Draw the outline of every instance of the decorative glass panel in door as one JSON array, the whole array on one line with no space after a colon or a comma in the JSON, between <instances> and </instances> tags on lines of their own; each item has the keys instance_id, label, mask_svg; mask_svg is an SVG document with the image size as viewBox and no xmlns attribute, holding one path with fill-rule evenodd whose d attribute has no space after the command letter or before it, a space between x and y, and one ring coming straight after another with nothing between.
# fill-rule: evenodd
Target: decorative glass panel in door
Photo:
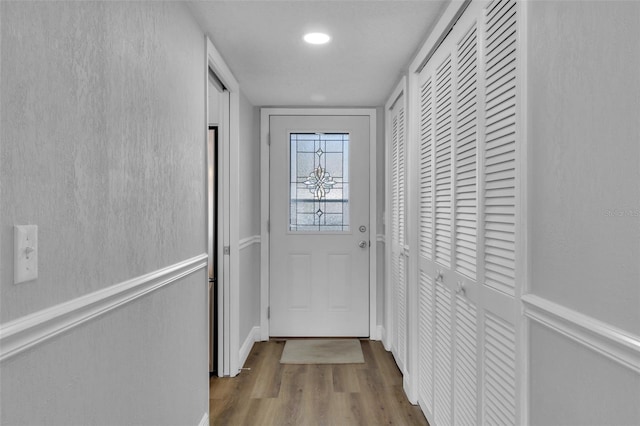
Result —
<instances>
[{"instance_id":1,"label":"decorative glass panel in door","mask_svg":"<svg viewBox=\"0 0 640 426\"><path fill-rule=\"evenodd\" d=\"M290 163L289 232L349 232L349 133L290 133Z\"/></svg>"}]
</instances>

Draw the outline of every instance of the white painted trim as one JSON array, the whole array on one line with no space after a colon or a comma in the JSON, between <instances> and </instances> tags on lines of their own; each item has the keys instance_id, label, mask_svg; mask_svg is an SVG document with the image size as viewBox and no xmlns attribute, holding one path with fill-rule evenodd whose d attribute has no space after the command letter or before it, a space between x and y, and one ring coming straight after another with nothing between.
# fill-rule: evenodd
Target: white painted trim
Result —
<instances>
[{"instance_id":1,"label":"white painted trim","mask_svg":"<svg viewBox=\"0 0 640 426\"><path fill-rule=\"evenodd\" d=\"M248 334L245 340L240 349L239 356L240 363L238 364L242 367L245 363L255 342L260 341L261 334L260 327L254 326Z\"/></svg>"},{"instance_id":2,"label":"white painted trim","mask_svg":"<svg viewBox=\"0 0 640 426\"><path fill-rule=\"evenodd\" d=\"M391 218L392 205L391 194L392 149L391 144L391 118L386 104L384 114L385 131L384 140L385 158L385 201L384 224L385 245L384 272L385 277L384 288L384 305L385 315L384 326L386 333L385 347L389 351L393 351L396 328L394 320L394 303L395 299L393 291L391 287L391 258L392 236L391 231L392 227ZM395 94L396 88L389 97L392 98Z\"/></svg>"},{"instance_id":3,"label":"white painted trim","mask_svg":"<svg viewBox=\"0 0 640 426\"><path fill-rule=\"evenodd\" d=\"M378 336L378 340L383 341L384 339L384 333L385 333L383 325L377 325L376 328L376 335ZM383 345L384 347L384 344Z\"/></svg>"},{"instance_id":4,"label":"white painted trim","mask_svg":"<svg viewBox=\"0 0 640 426\"><path fill-rule=\"evenodd\" d=\"M254 244L260 244L261 240L261 236L259 235L254 235L249 237L241 239L239 242L238 246L238 250L241 251L245 249Z\"/></svg>"},{"instance_id":5,"label":"white painted trim","mask_svg":"<svg viewBox=\"0 0 640 426\"><path fill-rule=\"evenodd\" d=\"M391 343L388 336L387 335L387 331L383 324L379 327L379 331L381 339L381 340L386 351L390 352L392 348L391 347Z\"/></svg>"},{"instance_id":6,"label":"white painted trim","mask_svg":"<svg viewBox=\"0 0 640 426\"><path fill-rule=\"evenodd\" d=\"M369 168L370 176L370 205L369 210L370 216L369 221L370 235L377 235L377 142L377 111L373 109L361 111L365 115L369 114L370 126L370 164ZM369 276L370 290L369 288L370 302L369 314L370 322L370 334L369 338L372 340L380 340L380 334L378 333L377 314L377 244L370 244L369 255Z\"/></svg>"},{"instance_id":7,"label":"white painted trim","mask_svg":"<svg viewBox=\"0 0 640 426\"><path fill-rule=\"evenodd\" d=\"M261 309L260 318L261 340L269 340L269 321L267 314L269 303L269 264L270 260L269 247L269 236L267 225L269 218L269 178L270 174L269 163L269 117L273 115L296 115L317 116L330 115L347 116L351 115L362 116L369 116L370 148L370 182L376 182L377 174L376 166L377 162L377 113L375 108L261 108L261 238ZM369 331L369 339L374 340L380 340L377 325L377 244L371 244L369 252L369 296L370 300ZM369 227L370 235L377 235L377 189L374 183L370 188L370 208Z\"/></svg>"},{"instance_id":8,"label":"white painted trim","mask_svg":"<svg viewBox=\"0 0 640 426\"><path fill-rule=\"evenodd\" d=\"M522 297L524 304L524 313L526 317L563 335L640 374L640 337L629 332L541 297L531 294L527 294Z\"/></svg>"},{"instance_id":9,"label":"white painted trim","mask_svg":"<svg viewBox=\"0 0 640 426\"><path fill-rule=\"evenodd\" d=\"M532 194L529 163L530 155L530 145L528 141L528 59L528 1L518 3L517 15L517 38L516 91L516 121L519 143L517 155L517 168L519 172L517 188L519 192L516 215L518 219L517 239L518 243L518 254L516 266L518 281L521 285L516 287L516 302L520 312L524 312L522 297L529 292L532 279L531 270L531 252L530 248L531 224L529 217L529 199ZM516 319L517 347L519 351L516 355L516 370L520 375L518 394L519 395L517 412L519 425L526 426L530 425L529 406L529 386L530 380L529 365L530 343L528 323L522 315L517 315Z\"/></svg>"},{"instance_id":10,"label":"white painted trim","mask_svg":"<svg viewBox=\"0 0 640 426\"><path fill-rule=\"evenodd\" d=\"M228 110L223 111L224 119L222 125L223 132L219 147L221 151L222 165L219 177L222 186L223 206L221 213L223 224L221 231L222 239L221 245L230 246L230 255L224 255L224 250L219 250L221 258L219 260L221 280L222 284L219 288L219 296L223 306L221 310L222 315L221 328L222 341L220 358L223 365L223 374L233 377L239 373L239 360L236 356L239 352L239 320L240 310L239 279L239 213L240 209L239 192L239 142L240 126L239 122L240 108L240 87L233 74L209 38L205 36L207 49L207 65L211 68L227 90L229 95Z\"/></svg>"},{"instance_id":11,"label":"white painted trim","mask_svg":"<svg viewBox=\"0 0 640 426\"><path fill-rule=\"evenodd\" d=\"M419 73L430 51L437 46L439 39L446 34L447 28L457 15L463 12L462 8L464 8L468 5L467 0L451 0L445 11L438 19L436 24L416 55L409 66L410 73Z\"/></svg>"},{"instance_id":12,"label":"white painted trim","mask_svg":"<svg viewBox=\"0 0 640 426\"><path fill-rule=\"evenodd\" d=\"M261 296L260 309L260 318L261 340L265 341L269 340L269 320L268 316L269 302L270 250L270 236L268 226L269 221L270 195L269 187L270 165L269 120L270 110L261 108L260 135L261 175L261 217L260 221L261 235L261 241L260 292Z\"/></svg>"},{"instance_id":13,"label":"white painted trim","mask_svg":"<svg viewBox=\"0 0 640 426\"><path fill-rule=\"evenodd\" d=\"M403 374L403 389L407 398L412 405L418 405L417 393L412 390L413 385L417 380L414 379L410 371Z\"/></svg>"},{"instance_id":14,"label":"white painted trim","mask_svg":"<svg viewBox=\"0 0 640 426\"><path fill-rule=\"evenodd\" d=\"M238 83L230 69L227 65L219 52L208 37L206 37L207 49L207 59L208 65L214 72L218 78L229 92L237 92L240 90ZM208 80L208 73L207 78Z\"/></svg>"},{"instance_id":15,"label":"white painted trim","mask_svg":"<svg viewBox=\"0 0 640 426\"><path fill-rule=\"evenodd\" d=\"M412 109L419 104L418 90L412 90L410 84L418 77L414 75L404 81L405 98L406 148L406 190L405 207L407 211L405 221L407 225L404 252L407 263L407 323L406 371L408 371L405 388L405 392L410 402L415 405L418 401L419 357L418 349L419 343L419 334L418 330L419 320L419 291L418 284L419 258L418 254L419 240L420 193L419 176L420 161L419 142L419 127L415 118L419 115L420 108Z\"/></svg>"},{"instance_id":16,"label":"white painted trim","mask_svg":"<svg viewBox=\"0 0 640 426\"><path fill-rule=\"evenodd\" d=\"M198 426L209 426L209 412L205 412L203 416L198 424Z\"/></svg>"},{"instance_id":17,"label":"white painted trim","mask_svg":"<svg viewBox=\"0 0 640 426\"><path fill-rule=\"evenodd\" d=\"M4 361L54 337L59 335L172 283L177 281L197 271L207 268L208 255L204 253L194 257L175 264L103 289L96 291L0 325L0 361Z\"/></svg>"}]
</instances>

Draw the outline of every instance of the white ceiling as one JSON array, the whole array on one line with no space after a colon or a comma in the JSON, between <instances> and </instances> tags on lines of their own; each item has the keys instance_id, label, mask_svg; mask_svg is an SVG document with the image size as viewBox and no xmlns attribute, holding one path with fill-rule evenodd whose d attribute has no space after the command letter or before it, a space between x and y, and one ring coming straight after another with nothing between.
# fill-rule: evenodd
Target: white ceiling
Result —
<instances>
[{"instance_id":1,"label":"white ceiling","mask_svg":"<svg viewBox=\"0 0 640 426\"><path fill-rule=\"evenodd\" d=\"M192 12L223 57L239 83L242 91L255 106L382 106L417 50L428 35L446 6L448 0L278 0L210 0L188 2ZM321 30L330 34L333 40L327 45L315 46L306 44L302 39L304 33Z\"/></svg>"}]
</instances>

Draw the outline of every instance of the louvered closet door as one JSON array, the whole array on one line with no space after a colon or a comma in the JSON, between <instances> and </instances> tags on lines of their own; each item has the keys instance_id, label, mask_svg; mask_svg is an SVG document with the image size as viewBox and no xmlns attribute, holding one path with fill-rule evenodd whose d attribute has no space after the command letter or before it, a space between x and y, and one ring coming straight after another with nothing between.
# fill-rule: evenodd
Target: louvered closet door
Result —
<instances>
[{"instance_id":1,"label":"louvered closet door","mask_svg":"<svg viewBox=\"0 0 640 426\"><path fill-rule=\"evenodd\" d=\"M417 114L419 146L419 207L418 400L432 425L518 424L516 357L516 256L516 82L515 75L517 3L504 1L472 2L444 41L418 76L418 109Z\"/></svg>"},{"instance_id":2,"label":"louvered closet door","mask_svg":"<svg viewBox=\"0 0 640 426\"><path fill-rule=\"evenodd\" d=\"M404 94L396 100L391 109L391 137L392 145L391 182L391 217L392 221L391 234L391 276L394 300L390 301L393 305L393 321L395 328L392 351L401 371L405 373L406 364L407 308L407 264L405 252L406 237L405 190L406 181L405 176L406 152L406 122L405 117Z\"/></svg>"}]
</instances>

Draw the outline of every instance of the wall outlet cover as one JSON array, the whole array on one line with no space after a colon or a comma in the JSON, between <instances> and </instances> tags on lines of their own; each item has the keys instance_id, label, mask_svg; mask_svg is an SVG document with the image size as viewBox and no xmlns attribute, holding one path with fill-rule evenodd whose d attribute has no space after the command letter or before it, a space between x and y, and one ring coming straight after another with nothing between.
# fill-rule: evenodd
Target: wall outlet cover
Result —
<instances>
[{"instance_id":1,"label":"wall outlet cover","mask_svg":"<svg viewBox=\"0 0 640 426\"><path fill-rule=\"evenodd\" d=\"M14 284L25 282L37 279L38 275L38 252L37 229L37 225L16 225L14 228Z\"/></svg>"}]
</instances>

